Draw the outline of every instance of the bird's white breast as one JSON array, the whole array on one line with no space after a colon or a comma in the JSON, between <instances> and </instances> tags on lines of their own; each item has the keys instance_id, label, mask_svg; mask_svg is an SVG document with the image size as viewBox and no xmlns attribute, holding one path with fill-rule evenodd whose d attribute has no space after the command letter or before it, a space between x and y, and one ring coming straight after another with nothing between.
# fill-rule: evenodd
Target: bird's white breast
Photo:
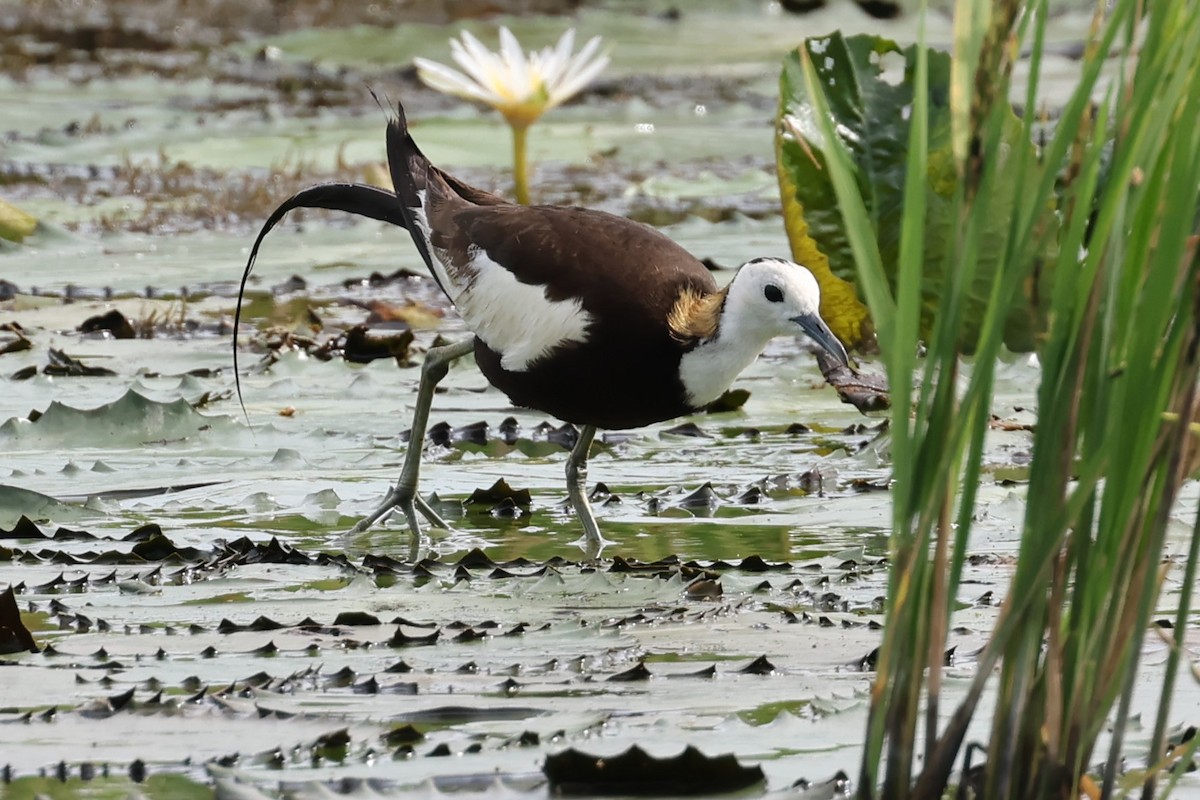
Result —
<instances>
[{"instance_id":1,"label":"bird's white breast","mask_svg":"<svg viewBox=\"0 0 1200 800\"><path fill-rule=\"evenodd\" d=\"M502 368L517 372L526 370L537 360L563 345L586 340L593 319L578 299L555 300L547 299L543 285L523 284L508 270L493 260L481 249L473 248L468 269L473 274L468 286L463 287L455 299L457 309L470 329L491 349L500 355Z\"/></svg>"},{"instance_id":2,"label":"bird's white breast","mask_svg":"<svg viewBox=\"0 0 1200 800\"><path fill-rule=\"evenodd\" d=\"M688 403L694 408L701 408L716 400L728 389L740 373L756 360L761 350L717 347L705 348L701 347L684 354L679 365L680 378Z\"/></svg>"},{"instance_id":3,"label":"bird's white breast","mask_svg":"<svg viewBox=\"0 0 1200 800\"><path fill-rule=\"evenodd\" d=\"M744 316L727 309L722 315L719 331L715 337L703 341L682 356L679 366L679 373L687 401L696 409L714 401L731 385L738 375L757 359L771 337L771 333Z\"/></svg>"}]
</instances>

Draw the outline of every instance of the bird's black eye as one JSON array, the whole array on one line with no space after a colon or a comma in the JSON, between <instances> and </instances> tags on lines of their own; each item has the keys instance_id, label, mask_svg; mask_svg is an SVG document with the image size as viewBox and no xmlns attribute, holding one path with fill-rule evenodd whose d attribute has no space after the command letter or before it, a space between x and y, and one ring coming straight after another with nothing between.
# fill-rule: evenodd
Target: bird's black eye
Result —
<instances>
[{"instance_id":1,"label":"bird's black eye","mask_svg":"<svg viewBox=\"0 0 1200 800\"><path fill-rule=\"evenodd\" d=\"M764 289L764 297L771 302L781 302L784 296L782 290L777 286L769 283Z\"/></svg>"}]
</instances>

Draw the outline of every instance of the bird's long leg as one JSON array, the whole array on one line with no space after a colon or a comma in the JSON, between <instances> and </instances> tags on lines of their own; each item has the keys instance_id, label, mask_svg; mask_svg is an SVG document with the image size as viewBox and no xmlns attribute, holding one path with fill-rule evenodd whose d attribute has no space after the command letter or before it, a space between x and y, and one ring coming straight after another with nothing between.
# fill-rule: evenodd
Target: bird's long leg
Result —
<instances>
[{"instance_id":1,"label":"bird's long leg","mask_svg":"<svg viewBox=\"0 0 1200 800\"><path fill-rule=\"evenodd\" d=\"M580 428L578 438L568 457L566 464L566 476L569 499L583 526L588 549L597 553L603 541L588 498L586 486L587 464L590 448L597 430L594 425L585 425Z\"/></svg>"},{"instance_id":2,"label":"bird's long leg","mask_svg":"<svg viewBox=\"0 0 1200 800\"><path fill-rule=\"evenodd\" d=\"M432 399L436 386L447 374L450 363L472 352L474 348L474 339L469 339L458 343L429 349L423 364L409 441L400 477L383 502L377 509L357 523L349 533L356 534L366 531L378 520L398 507L404 512L415 542L420 538L420 527L416 514L417 510L434 526L444 528L449 527L417 493L420 462Z\"/></svg>"}]
</instances>

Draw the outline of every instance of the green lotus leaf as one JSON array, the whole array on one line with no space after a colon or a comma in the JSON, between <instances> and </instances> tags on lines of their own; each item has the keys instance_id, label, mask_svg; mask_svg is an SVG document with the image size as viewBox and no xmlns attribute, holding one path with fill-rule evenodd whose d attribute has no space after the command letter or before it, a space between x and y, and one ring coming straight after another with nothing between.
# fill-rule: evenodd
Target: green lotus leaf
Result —
<instances>
[{"instance_id":1,"label":"green lotus leaf","mask_svg":"<svg viewBox=\"0 0 1200 800\"><path fill-rule=\"evenodd\" d=\"M777 168L788 236L794 259L812 269L823 289L821 312L834 331L849 345L870 348L874 334L867 309L855 289L855 264L826 164L829 143L823 140L804 81L801 48L806 49L826 94L837 133L851 156L885 269L894 284L897 270L917 46L902 47L889 39L868 35L844 36L836 34L809 39L785 58L781 78L781 99L776 129ZM958 175L951 150L950 81L951 59L946 52L929 49L929 144L922 329L928 333L943 283L949 273L943 262L956 226L953 211ZM982 255L966 318L979 323L1005 240L1018 183L1015 173L1001 171L996 191L989 197L993 211L982 239ZM1012 350L1032 350L1043 321L1036 308L1037 290L1027 286L1023 303L1018 301L1005 326L1005 344ZM1018 147L1033 148L1032 142L1022 140L1021 121L1010 113L998 158L1008 158ZM961 346L970 352L979 329L968 325Z\"/></svg>"}]
</instances>

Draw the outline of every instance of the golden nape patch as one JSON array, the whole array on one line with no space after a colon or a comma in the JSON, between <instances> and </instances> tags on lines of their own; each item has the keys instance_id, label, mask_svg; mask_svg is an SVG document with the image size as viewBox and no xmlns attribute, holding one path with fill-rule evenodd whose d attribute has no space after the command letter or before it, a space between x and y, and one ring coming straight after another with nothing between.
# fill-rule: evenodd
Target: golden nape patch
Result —
<instances>
[{"instance_id":1,"label":"golden nape patch","mask_svg":"<svg viewBox=\"0 0 1200 800\"><path fill-rule=\"evenodd\" d=\"M692 289L686 289L682 292L668 315L668 325L673 335L681 340L710 338L716 334L721 310L729 287L727 287L717 292L705 294Z\"/></svg>"}]
</instances>

